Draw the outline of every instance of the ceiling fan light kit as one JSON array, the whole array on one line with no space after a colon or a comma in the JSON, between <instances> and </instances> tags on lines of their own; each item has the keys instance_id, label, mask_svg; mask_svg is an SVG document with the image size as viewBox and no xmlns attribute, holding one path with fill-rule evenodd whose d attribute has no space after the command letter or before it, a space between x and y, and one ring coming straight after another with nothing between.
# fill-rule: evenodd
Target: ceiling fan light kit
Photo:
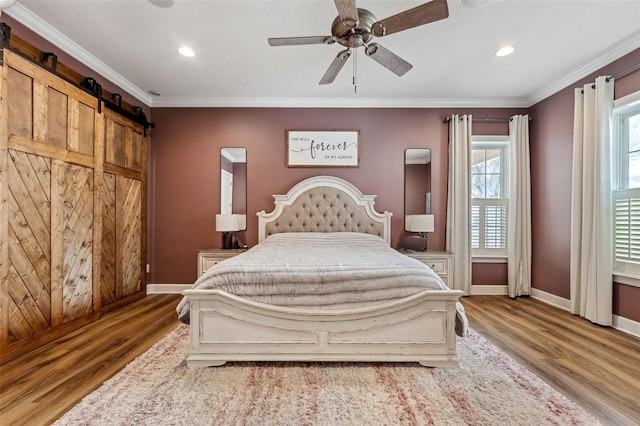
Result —
<instances>
[{"instance_id":1,"label":"ceiling fan light kit","mask_svg":"<svg viewBox=\"0 0 640 426\"><path fill-rule=\"evenodd\" d=\"M338 43L348 48L338 53L320 81L321 85L333 82L351 55L351 49L363 47L366 55L398 76L402 76L412 68L411 64L378 43L372 41L374 37L383 37L398 32L447 18L449 14L446 0L435 0L397 14L379 21L369 10L357 8L355 0L335 0L335 4L339 14L334 20L331 27L331 36L317 36L274 38L268 38L269 46L283 46ZM354 86L355 84L355 70L354 72Z\"/></svg>"}]
</instances>

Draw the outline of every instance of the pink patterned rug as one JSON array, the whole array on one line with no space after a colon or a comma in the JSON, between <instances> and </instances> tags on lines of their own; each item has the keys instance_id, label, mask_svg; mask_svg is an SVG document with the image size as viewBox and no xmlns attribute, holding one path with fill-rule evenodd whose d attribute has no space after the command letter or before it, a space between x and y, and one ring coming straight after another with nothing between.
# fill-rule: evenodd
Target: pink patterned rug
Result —
<instances>
[{"instance_id":1,"label":"pink patterned rug","mask_svg":"<svg viewBox=\"0 0 640 426\"><path fill-rule=\"evenodd\" d=\"M208 425L231 424L264 425L600 425L598 421L553 389L475 332L466 338L457 338L460 363L458 369L432 369L409 363L378 364L372 363L230 363L218 368L187 368L185 360L188 349L188 326L180 325L148 351L132 362L57 421L56 425Z\"/></svg>"}]
</instances>

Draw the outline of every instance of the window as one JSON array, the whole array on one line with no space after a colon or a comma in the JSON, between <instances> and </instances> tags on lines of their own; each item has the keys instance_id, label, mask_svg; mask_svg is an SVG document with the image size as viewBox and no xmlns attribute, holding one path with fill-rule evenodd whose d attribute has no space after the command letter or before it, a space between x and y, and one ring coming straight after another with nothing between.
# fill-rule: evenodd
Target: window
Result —
<instances>
[{"instance_id":1,"label":"window","mask_svg":"<svg viewBox=\"0 0 640 426\"><path fill-rule=\"evenodd\" d=\"M471 164L471 231L472 256L483 257L495 256L504 258L507 254L507 226L509 201L507 184L508 180L508 136L473 136L472 141Z\"/></svg>"},{"instance_id":2,"label":"window","mask_svg":"<svg viewBox=\"0 0 640 426\"><path fill-rule=\"evenodd\" d=\"M635 101L618 106L614 109L613 124L613 153L612 157L613 185L612 191L613 233L613 269L616 274L621 274L635 278L640 278L640 101Z\"/></svg>"}]
</instances>

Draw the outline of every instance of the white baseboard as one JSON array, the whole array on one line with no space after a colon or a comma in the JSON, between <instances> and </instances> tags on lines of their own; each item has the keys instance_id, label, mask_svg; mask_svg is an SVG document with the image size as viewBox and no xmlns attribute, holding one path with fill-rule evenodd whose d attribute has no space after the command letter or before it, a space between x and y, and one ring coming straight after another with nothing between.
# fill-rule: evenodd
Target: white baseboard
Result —
<instances>
[{"instance_id":1,"label":"white baseboard","mask_svg":"<svg viewBox=\"0 0 640 426\"><path fill-rule=\"evenodd\" d=\"M635 321L618 315L613 315L612 323L612 328L613 328L631 335L640 339L640 322ZM532 289L532 297L567 311L570 311L570 300L562 298L540 290Z\"/></svg>"},{"instance_id":2,"label":"white baseboard","mask_svg":"<svg viewBox=\"0 0 640 426\"><path fill-rule=\"evenodd\" d=\"M470 291L470 295L508 295L508 290L506 285L472 285Z\"/></svg>"},{"instance_id":3,"label":"white baseboard","mask_svg":"<svg viewBox=\"0 0 640 426\"><path fill-rule=\"evenodd\" d=\"M146 294L180 294L184 291L192 287L192 284L147 284L146 289Z\"/></svg>"},{"instance_id":4,"label":"white baseboard","mask_svg":"<svg viewBox=\"0 0 640 426\"><path fill-rule=\"evenodd\" d=\"M537 299L566 311L570 311L570 301L567 299L533 288L532 287L531 297Z\"/></svg>"},{"instance_id":5,"label":"white baseboard","mask_svg":"<svg viewBox=\"0 0 640 426\"><path fill-rule=\"evenodd\" d=\"M634 321L627 318L616 315L613 315L613 328L635 336L636 338L640 338L640 322Z\"/></svg>"}]
</instances>

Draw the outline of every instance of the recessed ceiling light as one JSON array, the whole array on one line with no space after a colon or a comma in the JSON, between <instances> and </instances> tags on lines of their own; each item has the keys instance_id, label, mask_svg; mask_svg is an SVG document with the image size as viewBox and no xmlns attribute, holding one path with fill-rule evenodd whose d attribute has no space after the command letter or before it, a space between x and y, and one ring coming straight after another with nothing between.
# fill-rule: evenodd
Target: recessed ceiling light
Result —
<instances>
[{"instance_id":1,"label":"recessed ceiling light","mask_svg":"<svg viewBox=\"0 0 640 426\"><path fill-rule=\"evenodd\" d=\"M195 56L195 52L190 48L185 46L186 47L180 47L178 50L178 52L182 55L186 57L193 57Z\"/></svg>"},{"instance_id":2,"label":"recessed ceiling light","mask_svg":"<svg viewBox=\"0 0 640 426\"><path fill-rule=\"evenodd\" d=\"M168 8L173 6L174 2L174 0L148 0L149 2L150 3L156 6L163 8Z\"/></svg>"},{"instance_id":3,"label":"recessed ceiling light","mask_svg":"<svg viewBox=\"0 0 640 426\"><path fill-rule=\"evenodd\" d=\"M497 50L495 53L496 56L501 57L506 56L514 52L515 48L512 46L506 46Z\"/></svg>"},{"instance_id":4,"label":"recessed ceiling light","mask_svg":"<svg viewBox=\"0 0 640 426\"><path fill-rule=\"evenodd\" d=\"M468 8L480 8L485 6L492 2L494 0L462 0L463 5Z\"/></svg>"},{"instance_id":5,"label":"recessed ceiling light","mask_svg":"<svg viewBox=\"0 0 640 426\"><path fill-rule=\"evenodd\" d=\"M16 0L0 0L0 9L2 9L10 7L14 4L15 4Z\"/></svg>"},{"instance_id":6,"label":"recessed ceiling light","mask_svg":"<svg viewBox=\"0 0 640 426\"><path fill-rule=\"evenodd\" d=\"M14 3L15 5L16 0L0 0L0 16L2 15L2 11L3 9L11 7Z\"/></svg>"}]
</instances>

